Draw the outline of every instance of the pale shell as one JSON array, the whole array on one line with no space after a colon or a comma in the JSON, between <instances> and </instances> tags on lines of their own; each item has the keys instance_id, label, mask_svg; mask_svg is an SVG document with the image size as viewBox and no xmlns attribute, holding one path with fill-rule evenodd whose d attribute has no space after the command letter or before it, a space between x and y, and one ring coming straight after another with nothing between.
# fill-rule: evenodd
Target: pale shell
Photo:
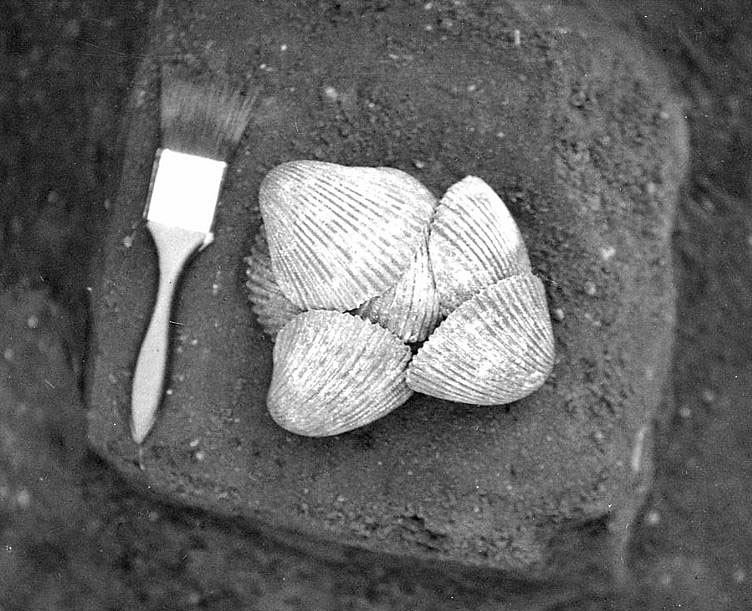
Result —
<instances>
[{"instance_id":1,"label":"pale shell","mask_svg":"<svg viewBox=\"0 0 752 611\"><path fill-rule=\"evenodd\" d=\"M503 202L490 186L481 179L473 176L469 176L449 187L441 200L430 228L429 251L436 287L440 297L442 315L446 315L484 287L504 278L530 271L530 264L522 236L511 214Z\"/></svg>"},{"instance_id":2,"label":"pale shell","mask_svg":"<svg viewBox=\"0 0 752 611\"><path fill-rule=\"evenodd\" d=\"M452 312L435 331L414 357L408 369L407 382L413 390L451 401L483 405L504 404L523 398L538 389L550 374L554 360L554 340L543 283L534 275L526 273L501 280L483 289Z\"/></svg>"},{"instance_id":3,"label":"pale shell","mask_svg":"<svg viewBox=\"0 0 752 611\"><path fill-rule=\"evenodd\" d=\"M247 265L246 274L247 280L245 285L248 291L248 297L252 305L252 310L256 315L259 324L265 332L274 340L279 330L287 324L291 319L302 311L283 295L274 275L271 264L264 227L262 223L255 238L251 253L245 260Z\"/></svg>"},{"instance_id":4,"label":"pale shell","mask_svg":"<svg viewBox=\"0 0 752 611\"><path fill-rule=\"evenodd\" d=\"M397 284L382 295L369 300L358 309L359 315L381 325L392 332L404 342L412 343L425 340L436 326L439 316L439 299L436 291L429 260L427 240L425 238L409 268Z\"/></svg>"},{"instance_id":5,"label":"pale shell","mask_svg":"<svg viewBox=\"0 0 752 611\"><path fill-rule=\"evenodd\" d=\"M317 437L340 434L368 424L392 411L406 401L412 393L405 383L405 370L411 356L410 349L391 333L378 325L349 314L330 311L312 310L298 315L279 332L273 353L273 375L267 398L269 413L280 426L294 434Z\"/></svg>"},{"instance_id":6,"label":"pale shell","mask_svg":"<svg viewBox=\"0 0 752 611\"><path fill-rule=\"evenodd\" d=\"M356 308L369 299L384 293L398 281L406 271L419 247L436 205L436 200L427 188L408 174L395 169L341 166L333 163L303 160L285 163L272 169L262 181L259 194L259 206L266 226L272 264L276 279L284 294L296 305L304 309L318 308L342 311Z\"/></svg>"}]
</instances>

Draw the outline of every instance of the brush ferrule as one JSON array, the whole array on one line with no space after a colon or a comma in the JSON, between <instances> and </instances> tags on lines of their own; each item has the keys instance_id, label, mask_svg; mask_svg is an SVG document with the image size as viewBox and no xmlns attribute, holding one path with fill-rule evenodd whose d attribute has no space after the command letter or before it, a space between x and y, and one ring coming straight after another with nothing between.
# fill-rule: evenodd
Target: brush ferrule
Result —
<instances>
[{"instance_id":1,"label":"brush ferrule","mask_svg":"<svg viewBox=\"0 0 752 611\"><path fill-rule=\"evenodd\" d=\"M224 161L178 152L165 148L158 151L156 156L148 204L145 213L146 220L166 225L208 234L210 242L212 224L222 182L227 165Z\"/></svg>"}]
</instances>

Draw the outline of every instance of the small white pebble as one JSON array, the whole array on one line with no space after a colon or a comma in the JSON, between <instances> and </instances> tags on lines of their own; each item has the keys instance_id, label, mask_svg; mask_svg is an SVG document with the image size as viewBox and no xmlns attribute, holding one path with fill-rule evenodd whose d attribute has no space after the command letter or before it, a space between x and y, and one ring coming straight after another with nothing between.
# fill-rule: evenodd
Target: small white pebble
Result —
<instances>
[{"instance_id":1,"label":"small white pebble","mask_svg":"<svg viewBox=\"0 0 752 611\"><path fill-rule=\"evenodd\" d=\"M473 92L477 90L477 84L474 84L474 83L467 86L467 91L469 92Z\"/></svg>"},{"instance_id":2,"label":"small white pebble","mask_svg":"<svg viewBox=\"0 0 752 611\"><path fill-rule=\"evenodd\" d=\"M288 45L286 44L281 44L280 47L280 51L283 52L287 51L288 47Z\"/></svg>"},{"instance_id":3,"label":"small white pebble","mask_svg":"<svg viewBox=\"0 0 752 611\"><path fill-rule=\"evenodd\" d=\"M692 414L691 409L685 406L685 407L680 408L679 413L679 414L683 419L687 419L691 417Z\"/></svg>"},{"instance_id":4,"label":"small white pebble","mask_svg":"<svg viewBox=\"0 0 752 611\"><path fill-rule=\"evenodd\" d=\"M201 462L205 459L206 456L204 451L203 450L199 450L195 452L194 456L196 460L196 461Z\"/></svg>"},{"instance_id":5,"label":"small white pebble","mask_svg":"<svg viewBox=\"0 0 752 611\"><path fill-rule=\"evenodd\" d=\"M420 160L414 160L413 162L414 166L418 169L422 169L425 168L426 164L424 161Z\"/></svg>"},{"instance_id":6,"label":"small white pebble","mask_svg":"<svg viewBox=\"0 0 752 611\"><path fill-rule=\"evenodd\" d=\"M746 573L744 569L740 567L741 568L738 568L733 572L732 577L736 583L741 583L745 581L746 577Z\"/></svg>"},{"instance_id":7,"label":"small white pebble","mask_svg":"<svg viewBox=\"0 0 752 611\"><path fill-rule=\"evenodd\" d=\"M428 24L424 26L424 28L425 30L431 32L429 31L433 31L433 25L429 24Z\"/></svg>"},{"instance_id":8,"label":"small white pebble","mask_svg":"<svg viewBox=\"0 0 752 611\"><path fill-rule=\"evenodd\" d=\"M702 401L707 404L710 404L714 402L716 397L714 391L710 389L704 389L702 392Z\"/></svg>"},{"instance_id":9,"label":"small white pebble","mask_svg":"<svg viewBox=\"0 0 752 611\"><path fill-rule=\"evenodd\" d=\"M198 340L199 339L195 338L190 341L190 345L195 346L198 344Z\"/></svg>"},{"instance_id":10,"label":"small white pebble","mask_svg":"<svg viewBox=\"0 0 752 611\"><path fill-rule=\"evenodd\" d=\"M134 241L133 236L129 235L128 235L123 238L122 243L125 248L128 249L132 247Z\"/></svg>"},{"instance_id":11,"label":"small white pebble","mask_svg":"<svg viewBox=\"0 0 752 611\"><path fill-rule=\"evenodd\" d=\"M616 249L612 246L607 246L600 249L600 254L601 258L605 261L609 261L616 253Z\"/></svg>"},{"instance_id":12,"label":"small white pebble","mask_svg":"<svg viewBox=\"0 0 752 611\"><path fill-rule=\"evenodd\" d=\"M198 446L200 442L201 441L197 438L196 438L189 443L189 447L194 448Z\"/></svg>"},{"instance_id":13,"label":"small white pebble","mask_svg":"<svg viewBox=\"0 0 752 611\"><path fill-rule=\"evenodd\" d=\"M596 319L594 315L589 312L583 312L583 317L589 322L596 327L600 327L602 325L601 324L600 320Z\"/></svg>"},{"instance_id":14,"label":"small white pebble","mask_svg":"<svg viewBox=\"0 0 752 611\"><path fill-rule=\"evenodd\" d=\"M433 2L426 2L423 7L425 11L426 10L431 10L433 7Z\"/></svg>"},{"instance_id":15,"label":"small white pebble","mask_svg":"<svg viewBox=\"0 0 752 611\"><path fill-rule=\"evenodd\" d=\"M333 101L336 101L338 97L338 93L336 89L335 88L331 86L327 86L324 90L324 96Z\"/></svg>"},{"instance_id":16,"label":"small white pebble","mask_svg":"<svg viewBox=\"0 0 752 611\"><path fill-rule=\"evenodd\" d=\"M166 395L171 396L173 393L173 389L169 388L165 390L165 393Z\"/></svg>"},{"instance_id":17,"label":"small white pebble","mask_svg":"<svg viewBox=\"0 0 752 611\"><path fill-rule=\"evenodd\" d=\"M5 359L5 360L9 361L13 360L15 354L13 349L9 347L5 349L3 355Z\"/></svg>"},{"instance_id":18,"label":"small white pebble","mask_svg":"<svg viewBox=\"0 0 752 611\"><path fill-rule=\"evenodd\" d=\"M646 189L646 193L651 196L655 195L657 193L658 189L657 185L653 182L652 181L647 183L645 189Z\"/></svg>"},{"instance_id":19,"label":"small white pebble","mask_svg":"<svg viewBox=\"0 0 752 611\"><path fill-rule=\"evenodd\" d=\"M502 139L504 138L506 134L502 131L498 131L495 135L497 139Z\"/></svg>"},{"instance_id":20,"label":"small white pebble","mask_svg":"<svg viewBox=\"0 0 752 611\"><path fill-rule=\"evenodd\" d=\"M39 325L39 320L37 316L36 315L32 315L28 317L27 322L27 326L31 329L36 329Z\"/></svg>"},{"instance_id":21,"label":"small white pebble","mask_svg":"<svg viewBox=\"0 0 752 611\"><path fill-rule=\"evenodd\" d=\"M663 110L659 112L659 118L664 121L669 119L670 118L670 114L667 111Z\"/></svg>"},{"instance_id":22,"label":"small white pebble","mask_svg":"<svg viewBox=\"0 0 752 611\"><path fill-rule=\"evenodd\" d=\"M585 293L589 296L593 296L596 295L597 291L596 285L591 281L586 281L584 285L584 289Z\"/></svg>"},{"instance_id":23,"label":"small white pebble","mask_svg":"<svg viewBox=\"0 0 752 611\"><path fill-rule=\"evenodd\" d=\"M555 320L559 322L563 321L565 317L565 313L563 309L561 308L555 308L553 311L553 315Z\"/></svg>"},{"instance_id":24,"label":"small white pebble","mask_svg":"<svg viewBox=\"0 0 752 611\"><path fill-rule=\"evenodd\" d=\"M516 47L520 47L521 45L521 33L519 29L515 29L513 33L514 39L514 46Z\"/></svg>"},{"instance_id":25,"label":"small white pebble","mask_svg":"<svg viewBox=\"0 0 752 611\"><path fill-rule=\"evenodd\" d=\"M27 509L31 502L31 495L26 489L22 489L17 493L16 498L16 502L21 509Z\"/></svg>"},{"instance_id":26,"label":"small white pebble","mask_svg":"<svg viewBox=\"0 0 752 611\"><path fill-rule=\"evenodd\" d=\"M220 286L216 283L215 283L213 284L212 285L212 295L214 296L218 295Z\"/></svg>"}]
</instances>

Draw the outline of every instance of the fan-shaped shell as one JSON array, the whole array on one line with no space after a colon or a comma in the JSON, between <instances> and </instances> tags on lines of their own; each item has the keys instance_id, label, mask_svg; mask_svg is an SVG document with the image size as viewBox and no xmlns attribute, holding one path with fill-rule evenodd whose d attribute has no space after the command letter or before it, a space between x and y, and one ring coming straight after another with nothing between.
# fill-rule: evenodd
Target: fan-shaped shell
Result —
<instances>
[{"instance_id":1,"label":"fan-shaped shell","mask_svg":"<svg viewBox=\"0 0 752 611\"><path fill-rule=\"evenodd\" d=\"M383 294L368 301L357 310L359 315L383 326L405 342L419 342L425 340L437 324L439 313L439 300L435 287L428 254L427 240L425 238L409 268L396 285Z\"/></svg>"},{"instance_id":2,"label":"fan-shaped shell","mask_svg":"<svg viewBox=\"0 0 752 611\"><path fill-rule=\"evenodd\" d=\"M483 289L452 312L434 332L414 357L408 369L407 382L413 390L441 398L464 403L488 405L508 403L519 399L537 390L544 382L553 367L554 353L554 339L543 284L537 277L531 274L521 274L497 282Z\"/></svg>"},{"instance_id":3,"label":"fan-shaped shell","mask_svg":"<svg viewBox=\"0 0 752 611\"><path fill-rule=\"evenodd\" d=\"M267 398L269 413L280 426L295 434L318 437L343 433L367 424L389 413L407 400L412 393L405 383L405 370L411 356L410 349L386 329L353 315L330 311L312 310L298 315L279 332L273 353L273 375Z\"/></svg>"},{"instance_id":4,"label":"fan-shaped shell","mask_svg":"<svg viewBox=\"0 0 752 611\"><path fill-rule=\"evenodd\" d=\"M446 315L484 287L504 278L529 271L530 264L521 234L512 216L499 196L480 178L469 176L449 187L441 200L430 228L429 251L437 290L440 297L442 314Z\"/></svg>"},{"instance_id":5,"label":"fan-shaped shell","mask_svg":"<svg viewBox=\"0 0 752 611\"><path fill-rule=\"evenodd\" d=\"M436 204L435 197L418 181L400 170L381 168L347 167L331 163L305 160L285 163L272 169L261 182L259 205L266 226L273 271L283 292L295 305L304 309L320 308L342 311L356 308L369 299L384 293L405 273L420 245Z\"/></svg>"},{"instance_id":6,"label":"fan-shaped shell","mask_svg":"<svg viewBox=\"0 0 752 611\"><path fill-rule=\"evenodd\" d=\"M258 321L263 330L274 340L279 330L287 324L291 319L302 311L283 295L274 275L271 264L265 230L262 223L255 238L251 253L245 260L248 267L246 269L248 297L252 305L252 310L256 315Z\"/></svg>"}]
</instances>

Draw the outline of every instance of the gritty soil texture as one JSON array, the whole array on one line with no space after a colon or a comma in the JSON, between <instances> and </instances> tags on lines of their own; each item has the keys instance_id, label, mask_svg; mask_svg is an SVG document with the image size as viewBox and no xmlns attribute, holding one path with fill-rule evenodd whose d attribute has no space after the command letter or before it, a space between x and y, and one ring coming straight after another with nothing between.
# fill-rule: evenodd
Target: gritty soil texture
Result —
<instances>
[{"instance_id":1,"label":"gritty soil texture","mask_svg":"<svg viewBox=\"0 0 752 611\"><path fill-rule=\"evenodd\" d=\"M594 549L571 555L572 575L540 586L500 579L493 573L471 573L375 562L364 556L335 549L307 552L235 524L163 503L137 492L85 448L86 423L80 397L81 365L86 344L88 259L101 235L110 193L105 187L120 170L121 105L147 37L146 22L155 7L149 3L5 2L0 9L0 139L3 311L0 400L0 606L5 609L464 609L598 609L617 608L748 609L751 605L752 535L750 531L752 352L749 324L752 307L752 219L749 208L751 190L752 106L746 94L752 84L752 30L746 0L708 3L636 2L617 8L598 3L590 9L600 19L615 21L628 37L645 41L669 67L686 98L692 148L689 185L680 203L674 246L679 295L671 406L659 415L655 430L656 473L648 502L634 525L629 559L633 583L614 593L604 576L609 550ZM591 523L594 544L603 525ZM449 12L436 27L452 27ZM357 6L341 2L340 11Z\"/></svg>"},{"instance_id":2,"label":"gritty soil texture","mask_svg":"<svg viewBox=\"0 0 752 611\"><path fill-rule=\"evenodd\" d=\"M445 13L414 5L376 12L341 11L337 19L320 18L320 10L251 7L226 2L226 14L212 15L210 3L174 7L151 39L160 42L139 67L126 137L125 166L102 249L102 271L93 287L89 434L93 447L128 477L175 500L381 551L514 569L544 564L546 543L563 525L613 514L630 521L650 462L640 458L645 427L660 400L673 332L673 290L669 239L677 188L687 158L682 119L671 98L641 75L644 59L608 40L585 43L579 34L560 34L544 15L519 15L513 5L500 4L496 13L464 9L446 35L414 25L435 22ZM556 329L557 364L547 385L511 407L470 407L417 395L392 414L356 432L322 440L286 434L266 413L265 400L271 369L271 346L252 317L242 285L244 256L258 224L257 186L271 164L312 155L343 164L398 167L413 174L438 195L469 172L484 177L507 201L525 236L534 270L544 279L552 306L567 313ZM131 441L128 426L131 373L154 294L155 256L140 220L155 150L157 84L153 57L171 57L231 74L252 74L251 83L260 87L257 110L231 166L216 220L214 244L191 263L172 318L176 322L168 394L153 434L140 448ZM526 37L519 47L497 41L514 21Z\"/></svg>"}]
</instances>

